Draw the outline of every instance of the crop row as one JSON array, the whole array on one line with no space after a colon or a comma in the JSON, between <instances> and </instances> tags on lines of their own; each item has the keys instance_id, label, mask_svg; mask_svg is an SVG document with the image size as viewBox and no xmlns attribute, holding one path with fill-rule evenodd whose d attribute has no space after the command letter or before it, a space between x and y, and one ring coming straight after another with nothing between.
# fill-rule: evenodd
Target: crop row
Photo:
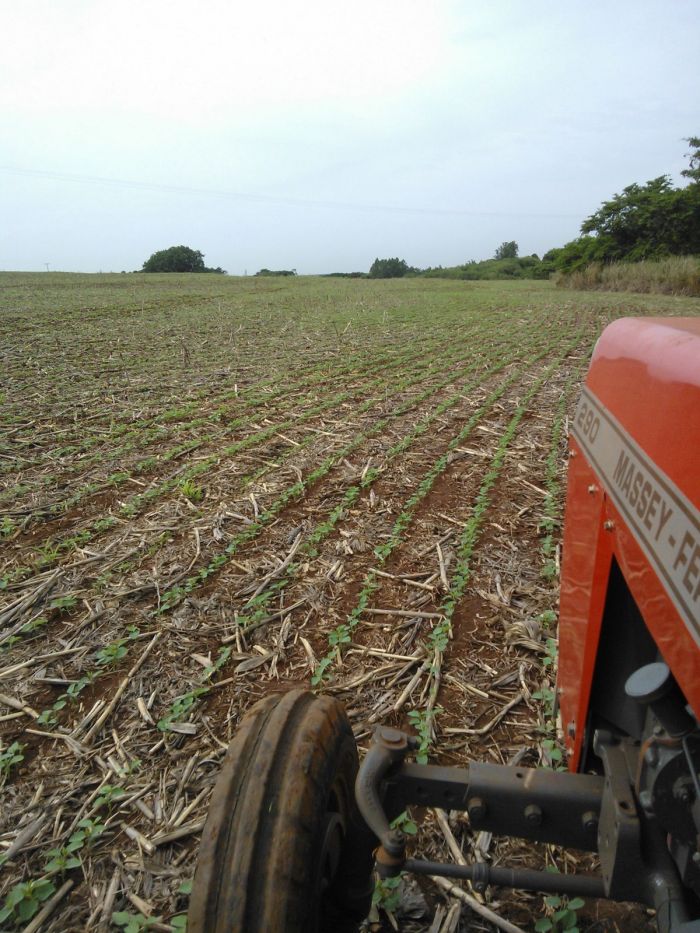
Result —
<instances>
[{"instance_id":1,"label":"crop row","mask_svg":"<svg viewBox=\"0 0 700 933\"><path fill-rule=\"evenodd\" d=\"M411 406L419 403L476 368L474 363L464 369L453 373L437 385L432 385L414 398L391 413L390 418L398 417ZM264 474L279 465L289 453L285 452L274 462L267 462L252 473L242 478L239 484L241 491L260 479ZM46 618L40 614L28 622L19 634L23 636L31 635L43 626ZM168 539L168 535L160 535L142 555L150 559ZM66 549L85 543L89 540L83 531L65 540L63 544ZM58 550L45 550L41 558L47 563L51 558L55 559L58 555ZM109 526L104 518L95 522L95 533L104 530ZM117 571L125 573L129 564L129 559L120 563ZM299 446L313 441L315 436L309 433ZM370 407L373 402L369 401L359 407L360 412ZM19 636L15 635L8 643L14 643ZM416 381L412 376L411 382Z\"/></svg>"},{"instance_id":2,"label":"crop row","mask_svg":"<svg viewBox=\"0 0 700 933\"><path fill-rule=\"evenodd\" d=\"M209 577L226 560L245 542L252 539L258 532L294 495L299 493L312 482L317 481L330 467L333 458L328 458L318 470L312 472L305 482L298 484L277 500L269 510L261 516L256 526L248 528L230 543L224 554L219 556L196 575L188 580L184 587L176 587L164 593L160 611L166 611L176 605L183 596ZM306 544L307 555L313 556L315 546L328 534L344 511L356 499L360 492L359 488L350 488L341 503L331 514L328 521L319 525ZM461 393L440 405L433 414L425 419L405 438L394 446L389 453L389 458L397 455L408 447L417 436L425 431L432 420L444 411L460 397ZM401 524L406 519L403 515L394 530L393 539L385 550L387 555L397 542L402 529ZM368 488L377 476L379 471L367 471L360 488ZM246 608L250 610L259 618L266 600L260 599L257 605L250 605ZM414 506L427 492L426 484L422 483L417 497L410 501L409 508ZM222 651L210 674L223 665L228 652ZM182 714L183 701L186 705L188 700L180 698L173 713L176 717ZM358 439L338 454L337 459L346 456L356 445ZM451 444L450 448L463 441L467 432L462 431ZM385 421L376 425L372 433L384 429ZM439 464L437 472L433 471L432 480L447 463L443 462ZM282 586L276 585L267 596L279 591ZM91 681L80 682L80 691ZM496 372L507 363L503 363L490 372ZM503 391L512 380L507 380L502 390ZM415 404L415 399L408 402L407 406ZM207 688L199 688L198 696ZM118 644L118 648L123 651L123 644ZM490 374L486 372L481 378L485 378ZM497 392L494 398L499 396L502 392ZM400 408L395 414L402 413Z\"/></svg>"},{"instance_id":3,"label":"crop row","mask_svg":"<svg viewBox=\"0 0 700 933\"><path fill-rule=\"evenodd\" d=\"M238 419L244 413L269 404L281 398L291 407L303 389L340 380L349 375L369 374L378 370L390 371L409 361L423 356L423 350L417 352L410 346L402 352L389 357L385 353L368 359L359 354L345 359L344 363L330 371L325 361L304 374L304 378L290 385L287 372L247 390L239 390L235 387L213 398L209 389L184 403L151 416L137 420L130 418L124 422L110 421L105 430L98 431L85 437L83 425L74 425L73 431L80 442L59 447L53 446L42 455L33 459L22 458L22 470L86 452L99 445L111 444L121 438L125 443L109 452L112 459L142 443L156 442L165 438L176 431L183 432L211 421L220 421L230 413L233 402ZM99 453L90 458L78 459L70 466L72 471L99 461L103 454ZM201 411L203 401L207 404L206 416L187 420L189 415ZM27 446L35 447L41 441L33 430ZM0 474L17 470L14 462L0 467ZM440 347L440 341L436 338L428 343L429 351ZM53 432L48 439L54 440Z\"/></svg>"},{"instance_id":4,"label":"crop row","mask_svg":"<svg viewBox=\"0 0 700 933\"><path fill-rule=\"evenodd\" d=\"M31 400L35 396L51 403L50 409L54 417L61 417L60 402L75 398L80 404L100 402L105 388L120 390L129 386L138 393L144 386L144 357L148 357L148 381L152 386L154 378L165 390L167 383L191 382L190 362L204 353L204 373L233 363L244 378L247 370L260 373L260 359L251 359L246 351L252 346L259 352L274 351L282 341L290 347L307 341L306 335L296 329L282 328L277 334L264 327L263 319L256 320L246 315L247 323L231 326L214 342L215 321L206 314L201 324L190 316L185 320L185 330L167 325L162 328L146 317L139 321L140 339L135 330L129 337L129 323L121 319L115 322L119 337L115 344L110 328L103 320L101 339L92 340L83 322L63 320L61 330L57 332L53 323L47 325L53 337L42 346L41 332L13 335L8 341L15 352L8 357L7 376L16 391ZM4 421L9 422L17 414L26 421L26 406L11 401L4 413ZM323 340L314 339L319 353L305 353L306 357L331 354L333 339L329 333ZM72 408L67 405L64 413L70 417Z\"/></svg>"},{"instance_id":5,"label":"crop row","mask_svg":"<svg viewBox=\"0 0 700 933\"><path fill-rule=\"evenodd\" d=\"M585 359L572 367L555 408L550 434L550 442L545 467L544 485L545 495L538 530L543 536L540 549L542 562L541 575L553 584L557 582L559 567L557 540L560 536L562 503L561 486L562 463L564 451L566 413L570 409L574 393L578 391L581 376L586 364ZM544 628L546 652L542 660L543 679L538 689L532 697L540 703L540 727L543 734L541 745L542 755L548 766L559 766L564 754L557 741L556 728L554 676L556 669L558 650L556 630L553 626L558 617L554 610L549 609L540 614L539 620ZM556 605L556 592L551 601Z\"/></svg>"},{"instance_id":6,"label":"crop row","mask_svg":"<svg viewBox=\"0 0 700 933\"><path fill-rule=\"evenodd\" d=\"M431 683L425 708L413 710L408 716L417 729L421 743L417 760L426 762L429 745L435 736L435 719L439 708L436 704L441 678L442 659L452 637L452 623L456 609L464 594L471 575L471 560L481 529L483 519L490 505L492 490L501 473L507 451L532 400L566 357L578 344L577 338L547 367L522 398L501 436L496 450L483 478L458 541L456 565L450 580L450 586L437 611L443 616L433 627L426 639L425 654L432 659L428 672Z\"/></svg>"},{"instance_id":7,"label":"crop row","mask_svg":"<svg viewBox=\"0 0 700 933\"><path fill-rule=\"evenodd\" d=\"M405 503L395 522L387 540L375 548L374 554L380 565L384 564L400 544L406 531L412 522L418 507L434 487L436 481L447 469L451 461L450 455L453 450L463 444L484 415L493 405L522 374L519 370L512 373L490 393L466 424L449 443L445 452L435 462L426 473L416 489ZM356 604L344 623L340 624L328 637L329 651L320 659L312 678L312 683L317 686L327 678L330 668L339 658L344 646L351 642L352 634L359 624L372 596L379 587L379 578L375 567L366 574L358 595ZM532 363L544 358L555 348L556 344L547 346L531 359Z\"/></svg>"},{"instance_id":8,"label":"crop row","mask_svg":"<svg viewBox=\"0 0 700 933\"><path fill-rule=\"evenodd\" d=\"M409 433L390 448L384 456L382 468L369 468L358 483L349 487L325 519L318 523L298 550L298 558L288 565L282 576L266 585L264 590L255 593L237 615L236 624L243 633L253 630L268 619L272 600L280 599L284 590L297 576L302 560L316 557L320 545L361 495L367 493L392 460L407 451L417 438L425 434L436 420L469 392L508 366L513 360L506 357L483 373L475 382L457 394L445 400L429 414L419 421ZM232 650L223 644L219 649L216 660L205 674L205 681L176 700L159 724L162 729L169 729L191 711L196 701L211 690L211 678L225 663ZM167 609L173 607L190 591L187 587L197 585L207 579L210 569L218 569L224 564L215 559L214 563L202 573L188 581L185 587L176 587L172 597L164 594ZM470 420L470 430L520 374L515 372L498 387ZM252 528L245 531L229 545L231 556L258 532ZM448 444L448 453L439 461L441 469L445 469L449 460L449 452L461 443L468 433L463 430ZM330 641L334 651L345 642L349 633L339 627L331 636ZM320 683L326 666L322 660L314 676L314 683ZM415 506L426 493L425 483L421 483L420 492L411 507ZM271 509L273 516L278 511L276 502Z\"/></svg>"},{"instance_id":9,"label":"crop row","mask_svg":"<svg viewBox=\"0 0 700 933\"><path fill-rule=\"evenodd\" d=\"M376 351L414 343L419 318L392 313L389 323L375 311L363 306L360 313L338 317L340 329L317 308L293 308L299 296L290 293L290 313L256 313L255 304L261 296L242 293L233 308L230 301L220 310L189 308L173 312L166 306L153 317L141 311L123 318L121 311L105 320L96 314L97 328L90 330L91 317L82 308L55 328L55 311L45 320L21 314L15 318L16 326L8 341L14 352L8 355L6 377L13 390L0 415L8 425L18 416L27 431L38 431L42 422L49 433L59 420L72 421L77 407L92 416L97 408L121 417L119 395L128 395L130 408L142 392L144 402L150 405L154 383L163 397L169 388L172 399L189 394L194 377L197 382L227 379L244 385L253 377L256 382L277 370L273 362L283 356L285 371L303 372L314 361L335 363L340 354L367 357ZM28 424L28 402L35 397L36 410ZM459 321L475 320L477 315L459 315Z\"/></svg>"},{"instance_id":10,"label":"crop row","mask_svg":"<svg viewBox=\"0 0 700 933\"><path fill-rule=\"evenodd\" d=\"M387 418L374 424L368 435L357 437L340 452L329 458L307 477L285 492L262 514L254 525L249 526L231 541L225 551L185 582L184 586L176 586L162 593L159 609L161 614L172 609L187 595L217 572L244 544L253 540L262 530L290 501L327 473L334 464L347 455L367 436L380 433L391 420ZM406 451L417 438L426 433L432 423L485 380L501 371L511 361L506 358L479 375L469 384L442 402L414 426L409 433L391 447L385 457L385 465ZM361 493L367 490L382 473L377 467L366 472L360 483L349 488L327 519L318 524L305 543L303 553L308 557L313 557L318 546ZM205 682L177 699L170 710L161 721L161 728L168 729L183 718L197 699L209 691L209 680L228 658L230 651L222 646L216 660L205 673ZM297 563L290 565L286 575L249 601L237 623L244 630L264 616L269 603L290 581L298 569ZM96 672L82 676L63 697L59 697L51 708L42 713L42 725L49 728L57 724L56 713L96 680ZM419 399L411 399L393 412L391 417L397 417L438 390L435 386L423 391ZM504 342L496 347L502 357L508 348ZM122 639L117 646L124 654L128 643ZM454 382L454 373L445 383ZM473 362L470 369L476 368Z\"/></svg>"},{"instance_id":11,"label":"crop row","mask_svg":"<svg viewBox=\"0 0 700 933\"><path fill-rule=\"evenodd\" d=\"M114 527L121 521L135 517L148 505L170 491L184 488L207 473L209 469L223 458L227 458L264 442L279 433L302 425L318 415L349 399L353 394L346 391L308 410L301 416L269 427L222 449L184 469L180 468L170 477L123 502L115 513L108 513L92 521L87 527L60 539L47 540L35 557L35 566L43 570L51 566L62 553L96 540L99 535ZM259 480L261 476L280 466L287 457L295 453L315 439L313 434L307 433L305 437L279 456L240 480L238 486L244 488ZM425 373L432 374L432 364L428 362L394 384L390 393L383 396L383 400L411 388L425 379ZM450 374L448 378L431 387L407 405L416 404L472 370L475 365L472 361L466 368ZM109 484L98 488L115 488L130 478L127 474L114 474ZM373 399L367 399L358 406L354 413L361 415L371 409L377 402ZM443 357L444 364L453 364L464 352L458 348ZM75 495L69 504L76 505L84 495L99 490L93 487ZM28 566L24 571L15 571L12 578L15 583L34 569ZM373 382L374 386L386 385L387 381L383 376ZM404 412L402 406L389 417L394 417Z\"/></svg>"},{"instance_id":12,"label":"crop row","mask_svg":"<svg viewBox=\"0 0 700 933\"><path fill-rule=\"evenodd\" d=\"M578 366L574 366L567 379L553 413L549 447L545 468L544 485L545 495L539 529L544 535L541 546L543 561L542 575L547 578L554 578L557 574L557 564L555 557L557 531L560 529L561 495L560 483L562 446L567 412L570 407L573 393L577 391L585 363L581 362Z\"/></svg>"},{"instance_id":13,"label":"crop row","mask_svg":"<svg viewBox=\"0 0 700 933\"><path fill-rule=\"evenodd\" d=\"M20 436L32 440L31 428L36 433L43 429L47 441L55 429L79 436L76 432L75 413L83 414L90 423L107 418L107 423L129 421L129 411L140 403L145 406L153 405L153 387L157 386L159 399L178 408L182 404L180 399L183 395L191 397L195 405L198 399L206 399L215 387L228 384L233 393L236 382L240 387L250 384L252 379L257 386L279 383L280 377L295 376L292 358L282 374L274 370L263 372L259 361L244 352L242 361L238 352L226 349L225 343L215 348L221 355L229 357L225 369L212 368L215 359L207 360L204 368L193 373L190 366L174 367L172 359L167 369L159 370L157 355L148 350L149 367L144 371L144 347L139 347L134 364L134 378L130 380L128 370L120 370L119 375L134 390L126 413L116 405L110 389L110 374L113 368L107 364L100 369L100 379L97 384L81 385L79 377L54 359L52 374L58 381L56 397L47 408L28 423L26 415L17 425ZM304 370L312 368L320 370L336 361L331 347L321 354L306 353ZM256 349L264 351L264 334L256 335ZM81 335L84 356L89 357L90 351ZM11 405L3 412L6 422L13 409ZM60 389L61 376L67 381L65 387Z\"/></svg>"},{"instance_id":14,"label":"crop row","mask_svg":"<svg viewBox=\"0 0 700 933\"><path fill-rule=\"evenodd\" d=\"M281 576L267 584L264 589L248 600L236 616L236 624L244 635L265 623L271 612L271 604L281 598L283 593L297 578L303 561L317 557L320 546L362 495L366 495L375 483L384 473L392 461L409 450L416 440L427 433L430 428L440 417L464 398L464 394L472 390L507 366L509 360L496 365L484 372L479 378L456 394L441 402L434 410L417 422L410 432L393 445L383 456L381 467L370 467L364 474L359 482L348 487L339 502L322 521L318 522L295 553L295 560L289 564ZM167 728L174 722L179 721L182 715L182 698L178 698L169 712L161 721L161 728ZM224 663L230 653L222 646L212 670L206 674L208 679ZM196 698L209 691L203 684L195 690ZM183 595L178 593L178 600Z\"/></svg>"},{"instance_id":15,"label":"crop row","mask_svg":"<svg viewBox=\"0 0 700 933\"><path fill-rule=\"evenodd\" d=\"M454 382L454 375L450 375L445 383L430 387L414 398L409 399L384 418L373 421L368 430L358 434L340 450L328 456L304 478L286 489L259 517L257 521L249 526L231 540L223 553L216 557L196 575L188 579L183 587L178 587L175 596L168 590L163 595L163 600L168 604L179 602L190 591L226 563L231 556L238 551L241 545L248 542L288 504L307 492L309 488L329 473L335 465L350 455L368 439L381 434L393 419L400 417L450 383ZM480 384L487 375L488 371L480 373L476 384ZM502 369L508 363L502 361L496 365L496 370ZM455 400L464 396L464 389L454 396ZM474 371L476 365L472 362L466 372ZM501 344L500 351L505 350Z\"/></svg>"}]
</instances>

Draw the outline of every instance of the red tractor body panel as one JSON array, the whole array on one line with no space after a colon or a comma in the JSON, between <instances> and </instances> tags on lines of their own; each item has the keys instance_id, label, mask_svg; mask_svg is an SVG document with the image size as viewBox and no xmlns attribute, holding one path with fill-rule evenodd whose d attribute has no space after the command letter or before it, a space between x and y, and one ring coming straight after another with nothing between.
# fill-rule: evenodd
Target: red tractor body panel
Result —
<instances>
[{"instance_id":1,"label":"red tractor body panel","mask_svg":"<svg viewBox=\"0 0 700 933\"><path fill-rule=\"evenodd\" d=\"M600 633L612 567L616 563L650 634L696 715L700 714L700 319L645 319L620 319L607 327L597 344L571 430L560 611L558 691L570 769L577 770L582 762L589 705L599 646Z\"/></svg>"}]
</instances>

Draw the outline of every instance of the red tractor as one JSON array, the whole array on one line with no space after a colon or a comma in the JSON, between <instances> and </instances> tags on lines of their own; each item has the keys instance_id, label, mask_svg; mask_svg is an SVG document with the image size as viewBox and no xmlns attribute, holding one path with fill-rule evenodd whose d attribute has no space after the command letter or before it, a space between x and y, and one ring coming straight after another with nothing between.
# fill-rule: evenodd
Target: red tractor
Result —
<instances>
[{"instance_id":1,"label":"red tractor","mask_svg":"<svg viewBox=\"0 0 700 933\"><path fill-rule=\"evenodd\" d=\"M190 933L269 933L355 930L369 909L373 869L386 878L403 871L469 880L478 891L491 884L568 895L639 902L655 909L659 931L700 931L700 688L700 319L619 319L606 329L597 344L571 429L559 631L558 702L569 768L568 773L474 762L465 769L410 763L414 738L394 729L379 726L357 776L357 749L340 703L302 691L267 697L246 716L227 754L213 797L203 836L189 914ZM595 874L554 874L530 869L433 863L407 856L405 835L390 822L410 804L466 810L471 828L598 853L600 871Z\"/></svg>"}]
</instances>

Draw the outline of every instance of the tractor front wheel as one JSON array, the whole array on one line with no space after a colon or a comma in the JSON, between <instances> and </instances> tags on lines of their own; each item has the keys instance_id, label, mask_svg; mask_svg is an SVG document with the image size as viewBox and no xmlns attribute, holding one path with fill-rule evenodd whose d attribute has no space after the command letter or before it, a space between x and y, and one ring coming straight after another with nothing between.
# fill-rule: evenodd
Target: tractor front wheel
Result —
<instances>
[{"instance_id":1,"label":"tractor front wheel","mask_svg":"<svg viewBox=\"0 0 700 933\"><path fill-rule=\"evenodd\" d=\"M351 933L368 912L372 893L373 838L357 811L353 791L358 761L355 741L345 712L339 701L299 690L270 696L255 705L245 717L227 752L213 795L203 835L189 908L188 931L196 933Z\"/></svg>"}]
</instances>

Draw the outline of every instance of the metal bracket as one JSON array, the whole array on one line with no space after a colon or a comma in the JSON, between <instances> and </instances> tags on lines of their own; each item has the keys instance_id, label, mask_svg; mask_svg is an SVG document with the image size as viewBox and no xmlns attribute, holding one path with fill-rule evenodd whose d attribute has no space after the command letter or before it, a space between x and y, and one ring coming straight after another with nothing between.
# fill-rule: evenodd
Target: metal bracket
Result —
<instances>
[{"instance_id":1,"label":"metal bracket","mask_svg":"<svg viewBox=\"0 0 700 933\"><path fill-rule=\"evenodd\" d=\"M622 747L611 733L600 730L594 734L594 751L602 760L605 773L605 786L600 817L598 848L603 876L608 896L621 900L639 900L640 880L646 872L641 853L641 827L631 783L626 755Z\"/></svg>"},{"instance_id":2,"label":"metal bracket","mask_svg":"<svg viewBox=\"0 0 700 933\"><path fill-rule=\"evenodd\" d=\"M355 787L356 800L362 817L381 843L375 854L377 870L381 877L391 877L399 874L405 862L406 836L400 829L391 829L382 800L381 790L383 781L394 767L402 762L409 750L417 748L419 743L416 739L397 730L380 726L375 729L371 746L357 775Z\"/></svg>"},{"instance_id":3,"label":"metal bracket","mask_svg":"<svg viewBox=\"0 0 700 933\"><path fill-rule=\"evenodd\" d=\"M391 828L386 812L401 813L409 804L466 810L473 828L595 851L598 820L604 781L600 777L476 763L465 769L403 763L407 753L418 745L416 740L396 730L379 727L357 777L356 798L361 814L381 843L375 854L379 876L388 877L398 875L404 868L415 872L472 878L478 884L498 884L552 892L604 896L601 878L564 876L553 881L549 873L474 865L463 867L406 859L406 837L400 830Z\"/></svg>"},{"instance_id":4,"label":"metal bracket","mask_svg":"<svg viewBox=\"0 0 700 933\"><path fill-rule=\"evenodd\" d=\"M467 769L404 763L408 752L418 746L417 740L399 731L379 727L355 782L357 803L364 820L381 843L375 854L378 873L383 877L397 876L404 869L415 873L469 879L477 886L492 884L534 890L641 902L656 907L658 927L661 933L691 931L683 887L667 847L665 837L654 816L638 810L631 776L639 755L639 747L599 730L594 739L596 753L603 761L606 777L472 762ZM482 865L446 865L406 857L406 836L398 829L392 829L386 812L399 813L410 804L466 810L474 829L599 852L603 871L602 876L554 875L545 872Z\"/></svg>"}]
</instances>

